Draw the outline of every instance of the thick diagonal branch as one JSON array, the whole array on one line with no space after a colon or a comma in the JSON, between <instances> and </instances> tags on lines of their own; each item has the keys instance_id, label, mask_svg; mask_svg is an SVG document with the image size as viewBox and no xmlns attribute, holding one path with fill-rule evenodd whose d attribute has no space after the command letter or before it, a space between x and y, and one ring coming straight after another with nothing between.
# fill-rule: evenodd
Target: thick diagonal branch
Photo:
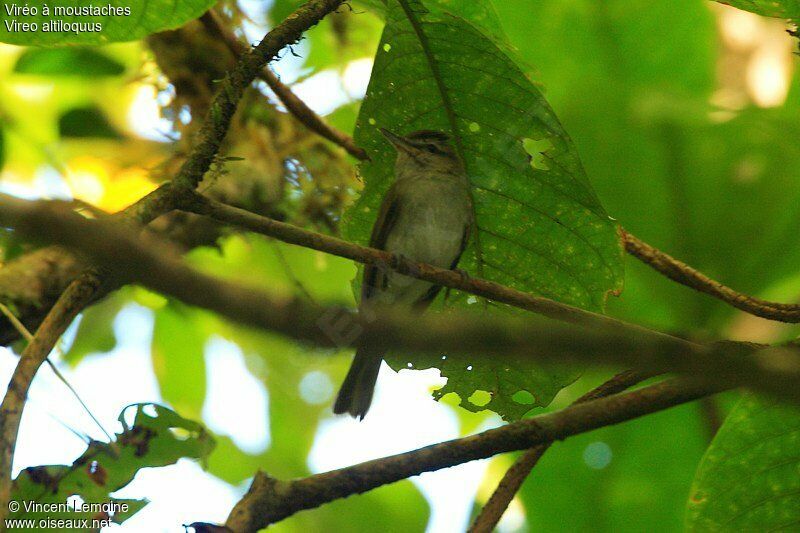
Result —
<instances>
[{"instance_id":1,"label":"thick diagonal branch","mask_svg":"<svg viewBox=\"0 0 800 533\"><path fill-rule=\"evenodd\" d=\"M314 508L337 499L360 493L422 473L441 469L507 452L525 449L628 420L700 398L716 391L694 382L683 380L670 380L634 391L575 405L560 411L542 415L471 436L440 443L409 452L383 458L293 481L276 480L261 472L257 473L248 492L233 509L226 523L226 527L236 533L254 532L305 509Z\"/></svg>"},{"instance_id":2,"label":"thick diagonal branch","mask_svg":"<svg viewBox=\"0 0 800 533\"><path fill-rule=\"evenodd\" d=\"M645 329L612 323L583 327L543 319L501 316L478 316L474 313L459 311L427 316L424 321L406 311L387 309L371 318L353 316L348 309L335 306L316 306L295 298L278 298L250 288L206 275L185 266L178 255L161 240L139 238L126 227L109 221L89 220L54 202L29 202L0 195L0 224L16 228L21 234L57 242L84 252L97 264L109 268L122 283L137 283L190 304L208 309L241 323L278 332L293 338L327 346L351 345L358 337L382 347L402 349L412 353L479 353L489 356L544 360L579 360L595 364L612 363L649 370L680 372L719 386L744 386L800 404L800 355L794 346L773 347L731 342L701 345Z\"/></svg>"}]
</instances>

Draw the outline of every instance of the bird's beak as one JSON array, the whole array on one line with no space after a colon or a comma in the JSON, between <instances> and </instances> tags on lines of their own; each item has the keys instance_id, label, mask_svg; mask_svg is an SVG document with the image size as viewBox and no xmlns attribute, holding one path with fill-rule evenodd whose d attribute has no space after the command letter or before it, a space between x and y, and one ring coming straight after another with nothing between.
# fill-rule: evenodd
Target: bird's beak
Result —
<instances>
[{"instance_id":1,"label":"bird's beak","mask_svg":"<svg viewBox=\"0 0 800 533\"><path fill-rule=\"evenodd\" d=\"M405 152L411 155L415 155L418 149L406 139L403 137L395 134L384 128L380 128L380 131L383 135L397 150Z\"/></svg>"}]
</instances>

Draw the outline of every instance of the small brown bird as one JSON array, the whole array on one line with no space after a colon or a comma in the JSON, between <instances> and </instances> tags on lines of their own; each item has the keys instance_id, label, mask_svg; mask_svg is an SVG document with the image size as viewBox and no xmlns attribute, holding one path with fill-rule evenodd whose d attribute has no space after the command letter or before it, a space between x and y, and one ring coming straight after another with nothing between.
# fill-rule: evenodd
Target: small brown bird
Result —
<instances>
[{"instance_id":1,"label":"small brown bird","mask_svg":"<svg viewBox=\"0 0 800 533\"><path fill-rule=\"evenodd\" d=\"M400 136L382 128L381 132L396 149L395 180L384 199L370 238L370 246L391 252L409 259L449 269L455 268L468 241L473 219L473 211L468 179L462 162L450 143L450 137L443 132L427 130L417 131L405 136ZM403 275L386 268L369 265L364 270L359 312L366 317L379 312L380 306L404 306L421 313L429 306L442 287ZM338 395L334 408L335 413L348 413L362 420L370 406L378 373L384 353L382 349L362 342L358 345L355 357Z\"/></svg>"}]
</instances>

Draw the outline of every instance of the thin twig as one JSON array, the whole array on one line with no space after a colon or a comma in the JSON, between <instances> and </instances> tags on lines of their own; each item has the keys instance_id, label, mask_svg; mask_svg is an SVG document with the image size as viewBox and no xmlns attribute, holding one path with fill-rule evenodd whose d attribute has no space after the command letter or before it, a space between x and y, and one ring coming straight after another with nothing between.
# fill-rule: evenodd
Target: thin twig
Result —
<instances>
[{"instance_id":1,"label":"thin twig","mask_svg":"<svg viewBox=\"0 0 800 533\"><path fill-rule=\"evenodd\" d=\"M30 385L37 371L64 332L78 314L91 299L99 282L97 278L91 279L91 274L87 274L72 282L53 307L22 354L9 383L7 391L0 407L0 524L7 515L12 486L11 473L12 462L21 418Z\"/></svg>"},{"instance_id":2,"label":"thin twig","mask_svg":"<svg viewBox=\"0 0 800 533\"><path fill-rule=\"evenodd\" d=\"M791 323L800 323L800 305L772 302L738 292L648 244L621 228L620 233L627 252L655 270L676 282L721 300L736 308L753 315L772 320Z\"/></svg>"},{"instance_id":3,"label":"thin twig","mask_svg":"<svg viewBox=\"0 0 800 533\"><path fill-rule=\"evenodd\" d=\"M355 144L352 137L328 124L325 120L314 112L303 100L296 96L288 86L284 84L267 65L259 71L259 77L263 79L293 116L310 130L340 146L354 157L360 160L368 160L369 158L365 150ZM228 48L237 58L247 52L248 48L226 25L219 15L214 9L210 9L200 19L207 29L221 38Z\"/></svg>"},{"instance_id":4,"label":"thin twig","mask_svg":"<svg viewBox=\"0 0 800 533\"><path fill-rule=\"evenodd\" d=\"M141 223L147 223L159 216L174 209L184 194L195 189L213 163L229 128L239 102L247 89L262 69L284 48L298 41L304 32L318 23L328 14L336 10L345 0L310 0L298 8L283 21L268 32L261 42L242 55L236 67L221 81L191 151L174 178L126 209L126 216Z\"/></svg>"},{"instance_id":5,"label":"thin twig","mask_svg":"<svg viewBox=\"0 0 800 533\"><path fill-rule=\"evenodd\" d=\"M703 397L716 391L686 380L674 379L636 390L571 406L561 411L541 415L467 437L444 442L409 452L382 458L333 471L290 481L277 480L261 472L257 473L248 492L234 507L225 525L234 533L248 533L257 531L305 509L315 508L337 499L360 493L413 476L504 453L528 448L629 420Z\"/></svg>"},{"instance_id":6,"label":"thin twig","mask_svg":"<svg viewBox=\"0 0 800 533\"><path fill-rule=\"evenodd\" d=\"M85 253L97 264L105 267L122 283L136 283L189 304L211 310L243 324L278 332L292 338L330 347L352 346L358 338L382 347L405 350L410 353L472 353L521 360L587 361L593 364L613 364L653 371L672 371L701 378L711 384L723 386L744 386L793 403L800 403L800 346L768 346L739 342L695 343L622 322L598 322L587 328L539 318L499 315L480 316L464 311L430 314L422 322L417 315L401 309L385 309L371 317L357 317L343 306L317 306L295 297L277 297L252 288L207 275L186 266L178 253L167 243L150 236L139 236L122 224L84 218L55 202L33 202L0 195L0 224L15 228L20 234L51 242L56 241ZM437 279L423 276L415 272L420 279Z\"/></svg>"},{"instance_id":7,"label":"thin twig","mask_svg":"<svg viewBox=\"0 0 800 533\"><path fill-rule=\"evenodd\" d=\"M543 455L554 442L550 441L538 445L528 450L510 467L485 505L469 529L469 533L489 533L493 531L525 480ZM619 393L653 376L652 374L629 370L616 375L596 388L588 392L575 401L573 405L587 402Z\"/></svg>"}]
</instances>

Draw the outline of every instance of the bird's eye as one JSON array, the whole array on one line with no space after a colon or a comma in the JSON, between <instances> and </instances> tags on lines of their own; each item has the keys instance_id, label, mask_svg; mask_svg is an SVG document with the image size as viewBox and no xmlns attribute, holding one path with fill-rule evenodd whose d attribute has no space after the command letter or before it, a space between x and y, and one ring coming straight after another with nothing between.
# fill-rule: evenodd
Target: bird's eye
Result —
<instances>
[{"instance_id":1,"label":"bird's eye","mask_svg":"<svg viewBox=\"0 0 800 533\"><path fill-rule=\"evenodd\" d=\"M431 153L440 153L440 151L436 145L432 144L427 144L426 146L426 150Z\"/></svg>"}]
</instances>

